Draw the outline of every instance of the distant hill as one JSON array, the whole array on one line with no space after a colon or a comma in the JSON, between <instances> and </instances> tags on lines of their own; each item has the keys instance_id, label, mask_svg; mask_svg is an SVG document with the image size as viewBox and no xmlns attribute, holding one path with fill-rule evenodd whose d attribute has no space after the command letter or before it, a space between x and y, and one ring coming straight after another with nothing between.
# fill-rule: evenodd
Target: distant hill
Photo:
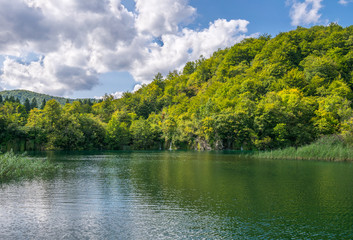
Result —
<instances>
[{"instance_id":1,"label":"distant hill","mask_svg":"<svg viewBox=\"0 0 353 240\"><path fill-rule=\"evenodd\" d=\"M0 91L0 94L4 100L7 96L9 99L12 95L15 99L19 99L21 103L24 103L27 97L28 98L30 102L33 98L36 98L38 104L40 104L43 100L44 99L47 101L53 99L57 101L62 105L64 105L67 101L67 100L71 103L74 101L85 100L83 99L73 99L61 97L58 97L45 94L38 93L26 90L7 90L3 91ZM93 102L98 100L95 99L90 99Z\"/></svg>"}]
</instances>

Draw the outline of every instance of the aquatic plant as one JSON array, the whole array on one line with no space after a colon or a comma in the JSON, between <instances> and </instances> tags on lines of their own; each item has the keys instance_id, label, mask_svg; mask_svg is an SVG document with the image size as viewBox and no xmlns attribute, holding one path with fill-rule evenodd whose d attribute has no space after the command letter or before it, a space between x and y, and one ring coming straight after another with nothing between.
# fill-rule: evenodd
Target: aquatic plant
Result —
<instances>
[{"instance_id":1,"label":"aquatic plant","mask_svg":"<svg viewBox=\"0 0 353 240\"><path fill-rule=\"evenodd\" d=\"M53 163L45 159L41 159L31 158L23 154L19 156L11 151L0 155L0 183L12 180L30 179L35 177L39 177L48 176L53 174L59 170L59 165Z\"/></svg>"},{"instance_id":2,"label":"aquatic plant","mask_svg":"<svg viewBox=\"0 0 353 240\"><path fill-rule=\"evenodd\" d=\"M298 159L315 160L338 161L353 161L353 148L351 145L347 144L337 135L331 136L326 136L322 138L311 144L296 148L292 147L271 151L259 152L257 156L261 158L282 159Z\"/></svg>"}]
</instances>

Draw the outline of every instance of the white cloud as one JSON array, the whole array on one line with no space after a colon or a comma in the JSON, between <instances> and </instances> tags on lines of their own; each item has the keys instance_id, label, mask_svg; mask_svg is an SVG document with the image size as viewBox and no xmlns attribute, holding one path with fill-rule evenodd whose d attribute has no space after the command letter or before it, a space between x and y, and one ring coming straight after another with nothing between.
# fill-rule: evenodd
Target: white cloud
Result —
<instances>
[{"instance_id":1,"label":"white cloud","mask_svg":"<svg viewBox=\"0 0 353 240\"><path fill-rule=\"evenodd\" d=\"M43 14L37 9L32 8L28 6L23 2L19 0L15 0L11 1L0 0L0 54L18 55L20 51L25 50L29 48L29 42L33 42L42 43L50 39L50 29L48 25L43 20Z\"/></svg>"},{"instance_id":2,"label":"white cloud","mask_svg":"<svg viewBox=\"0 0 353 240\"><path fill-rule=\"evenodd\" d=\"M292 2L292 6L290 12L290 16L292 20L291 24L294 26L301 25L301 24L306 25L319 22L321 15L319 12L322 7L323 7L321 3L323 1L321 0L306 0L303 2L299 2L295 0Z\"/></svg>"},{"instance_id":3,"label":"white cloud","mask_svg":"<svg viewBox=\"0 0 353 240\"><path fill-rule=\"evenodd\" d=\"M224 48L233 45L241 40L246 36L242 34L247 33L247 26L249 22L245 20L235 20L227 21L223 19L220 19L210 24L209 28L200 31L196 31L185 28L178 35L172 34L166 34L162 36L163 47L156 44L151 44L148 50L145 51L145 59L149 59L146 61L139 61L135 63L134 67L131 71L133 75L138 82L148 83L158 71L165 74L172 70L181 68L187 61L196 60L202 55L206 57L210 56L215 51L220 48Z\"/></svg>"},{"instance_id":4,"label":"white cloud","mask_svg":"<svg viewBox=\"0 0 353 240\"><path fill-rule=\"evenodd\" d=\"M1 83L14 88L22 88L47 93L64 95L76 90L87 90L98 84L98 74L112 69L107 63L111 54L115 57L111 60L117 69L124 69L128 64L119 59L124 59L122 48L129 45L133 41L137 34L134 24L135 20L134 14L127 11L117 0L103 1L98 0L82 1L62 1L58 2L53 0L20 0L8 1L0 0L0 36L4 36L0 39L0 55L21 56L29 52L34 52L45 56L43 63L37 61L27 65L8 59L4 64L0 78Z\"/></svg>"},{"instance_id":5,"label":"white cloud","mask_svg":"<svg viewBox=\"0 0 353 240\"><path fill-rule=\"evenodd\" d=\"M53 62L46 58L27 64L23 64L13 59L7 58L3 64L2 82L7 86L39 92L49 93L57 95L63 95L66 93L70 93L75 90L84 90L90 89L92 85L96 85L98 82L97 76L89 71L82 68L74 67L57 63L53 64Z\"/></svg>"},{"instance_id":6,"label":"white cloud","mask_svg":"<svg viewBox=\"0 0 353 240\"><path fill-rule=\"evenodd\" d=\"M138 13L136 23L137 29L142 32L148 33L158 37L166 33L174 33L178 32L179 24L183 23L187 24L187 23L191 22L196 13L196 9L188 5L186 0L177 0L179 1L171 0L136 0L136 9Z\"/></svg>"},{"instance_id":7,"label":"white cloud","mask_svg":"<svg viewBox=\"0 0 353 240\"><path fill-rule=\"evenodd\" d=\"M140 84L136 84L134 87L133 91L131 92L135 92L142 88L142 85Z\"/></svg>"},{"instance_id":8,"label":"white cloud","mask_svg":"<svg viewBox=\"0 0 353 240\"><path fill-rule=\"evenodd\" d=\"M114 98L114 99L118 99L122 97L124 92L116 91L118 92L112 93L112 94Z\"/></svg>"},{"instance_id":9,"label":"white cloud","mask_svg":"<svg viewBox=\"0 0 353 240\"><path fill-rule=\"evenodd\" d=\"M353 2L352 0L339 0L339 4L343 5L347 5L348 3Z\"/></svg>"},{"instance_id":10,"label":"white cloud","mask_svg":"<svg viewBox=\"0 0 353 240\"><path fill-rule=\"evenodd\" d=\"M25 89L59 95L66 95L78 90L88 90L99 84L98 78L99 74L111 71L129 71L137 82L144 83L150 82L158 71L165 74L169 71L181 68L187 61L195 60L201 55L208 56L217 49L230 46L244 38L247 31L248 22L244 20L217 20L210 24L209 28L198 31L189 29L186 26L193 21L196 15L196 9L188 5L188 0L136 0L136 12L130 12L121 4L120 0L63 0L59 1L51 0L0 0L0 55L21 57L33 53L44 57L39 60L35 60L29 63L23 63L12 58L6 59L0 72L0 83L8 87ZM160 39L164 44L156 44L155 38Z\"/></svg>"},{"instance_id":11,"label":"white cloud","mask_svg":"<svg viewBox=\"0 0 353 240\"><path fill-rule=\"evenodd\" d=\"M124 93L123 91L119 91L109 94L115 98L113 99L118 99L122 97ZM142 88L142 85L141 84L137 84L133 87L135 88L131 91L134 92L135 92ZM93 98L98 99L102 99L105 97L103 96L96 96Z\"/></svg>"}]
</instances>

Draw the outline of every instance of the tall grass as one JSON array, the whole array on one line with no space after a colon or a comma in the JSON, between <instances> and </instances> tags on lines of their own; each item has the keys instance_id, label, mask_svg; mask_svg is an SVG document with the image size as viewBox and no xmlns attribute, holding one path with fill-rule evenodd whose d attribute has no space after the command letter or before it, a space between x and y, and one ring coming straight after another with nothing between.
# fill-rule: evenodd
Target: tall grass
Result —
<instances>
[{"instance_id":1,"label":"tall grass","mask_svg":"<svg viewBox=\"0 0 353 240\"><path fill-rule=\"evenodd\" d=\"M353 161L353 146L344 142L339 136L326 136L311 144L297 148L291 147L283 149L277 150L272 151L260 152L257 156L261 158L284 159L298 159L315 160L338 161Z\"/></svg>"},{"instance_id":2,"label":"tall grass","mask_svg":"<svg viewBox=\"0 0 353 240\"><path fill-rule=\"evenodd\" d=\"M36 159L31 159L23 155L17 155L12 152L10 152L0 155L0 183L5 182L12 180L30 179L36 177L50 176L59 170L57 169L60 167L46 160Z\"/></svg>"}]
</instances>

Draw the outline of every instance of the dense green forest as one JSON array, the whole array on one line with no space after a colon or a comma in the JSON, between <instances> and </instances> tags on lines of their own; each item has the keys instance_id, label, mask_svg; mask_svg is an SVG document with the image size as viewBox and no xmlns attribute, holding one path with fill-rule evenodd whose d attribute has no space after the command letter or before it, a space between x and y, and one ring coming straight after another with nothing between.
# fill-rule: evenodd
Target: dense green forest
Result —
<instances>
[{"instance_id":1,"label":"dense green forest","mask_svg":"<svg viewBox=\"0 0 353 240\"><path fill-rule=\"evenodd\" d=\"M292 31L278 34L275 38L265 35L255 38L248 38L230 48L218 51L208 58L201 57L196 61L187 63L181 72L172 71L164 79L161 74L157 74L152 82L134 93L127 92L119 100L107 95L101 103L76 101L62 106L55 100L46 101L46 106L29 108L17 102L0 99L0 140L3 150L16 147L20 149L147 149L225 149L264 150L289 147L297 147L311 143L325 135L335 135L344 142L349 143L353 142L353 111L352 107L353 93L353 26L344 28L336 24L326 26L316 26L308 29L300 27Z\"/></svg>"}]
</instances>

